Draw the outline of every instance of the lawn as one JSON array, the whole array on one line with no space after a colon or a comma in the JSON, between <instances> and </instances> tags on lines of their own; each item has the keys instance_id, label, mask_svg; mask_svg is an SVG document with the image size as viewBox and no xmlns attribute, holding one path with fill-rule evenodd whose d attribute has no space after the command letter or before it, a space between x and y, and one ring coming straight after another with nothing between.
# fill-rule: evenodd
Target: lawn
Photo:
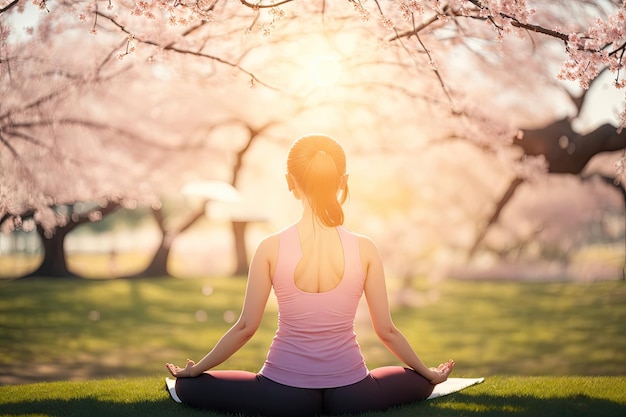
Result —
<instances>
[{"instance_id":1,"label":"lawn","mask_svg":"<svg viewBox=\"0 0 626 417\"><path fill-rule=\"evenodd\" d=\"M198 358L208 351L236 317L241 304L245 280L235 278L210 277L189 279L120 280L40 280L0 281L0 384L0 416L68 416L72 415L119 416L201 415L171 402L162 387L165 361L183 362L187 357ZM457 361L455 376L485 376L485 383L448 397L383 413L392 416L424 414L431 416L512 415L589 415L626 416L626 282L568 283L475 282L446 281L436 284L418 279L408 294L390 283L391 300L411 300L412 306L394 304L393 317L426 363L435 364L452 357ZM272 337L276 318L276 307L272 301L257 335L222 367L258 370ZM358 317L357 332L369 367L398 362L375 340L364 310Z\"/></svg>"},{"instance_id":2,"label":"lawn","mask_svg":"<svg viewBox=\"0 0 626 417\"><path fill-rule=\"evenodd\" d=\"M412 417L419 415L434 417L469 417L473 416L492 417L500 416L567 417L623 417L626 410L626 400L624 392L626 377L512 377L494 376L487 378L485 382L449 396L379 412L371 412L361 416L366 417ZM215 413L195 410L176 403L170 399L163 387L163 380L159 378L132 378L120 380L108 379L83 382L58 382L11 386L0 386L0 417L84 417L162 417L175 415L179 417L226 417Z\"/></svg>"}]
</instances>

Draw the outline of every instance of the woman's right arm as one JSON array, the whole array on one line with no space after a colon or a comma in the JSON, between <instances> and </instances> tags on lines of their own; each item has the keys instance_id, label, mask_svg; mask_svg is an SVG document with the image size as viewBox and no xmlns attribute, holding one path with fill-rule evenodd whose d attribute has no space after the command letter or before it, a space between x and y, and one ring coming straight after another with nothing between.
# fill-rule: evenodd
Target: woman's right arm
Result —
<instances>
[{"instance_id":1,"label":"woman's right arm","mask_svg":"<svg viewBox=\"0 0 626 417\"><path fill-rule=\"evenodd\" d=\"M226 360L238 350L254 335L260 324L271 289L271 279L270 264L275 253L276 242L272 237L263 241L256 250L250 265L247 287L242 310L239 319L224 335L210 352L205 355L198 363L188 360L186 366L182 368L171 364L165 364L169 371L176 377L194 377L220 364Z\"/></svg>"},{"instance_id":2,"label":"woman's right arm","mask_svg":"<svg viewBox=\"0 0 626 417\"><path fill-rule=\"evenodd\" d=\"M377 335L384 345L399 359L434 384L440 383L446 380L454 365L452 359L436 368L430 368L425 365L412 348L403 334L395 325L391 317L385 280L384 267L378 250L373 242L368 238L360 237L360 250L366 276L364 290L373 327Z\"/></svg>"}]
</instances>

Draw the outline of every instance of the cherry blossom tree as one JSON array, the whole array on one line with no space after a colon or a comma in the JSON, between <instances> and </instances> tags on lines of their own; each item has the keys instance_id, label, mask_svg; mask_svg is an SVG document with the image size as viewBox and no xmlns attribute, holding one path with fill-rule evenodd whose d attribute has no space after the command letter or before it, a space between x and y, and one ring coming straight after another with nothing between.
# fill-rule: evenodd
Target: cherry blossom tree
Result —
<instances>
[{"instance_id":1,"label":"cherry blossom tree","mask_svg":"<svg viewBox=\"0 0 626 417\"><path fill-rule=\"evenodd\" d=\"M100 188L102 173L85 180L84 188L94 187L91 194L72 190L64 200L55 192L42 192L42 200L70 201L120 203L133 206L141 198L154 199L154 183L173 191L197 173L187 167L191 159L153 156L148 149L189 150L186 155L203 150L230 149L231 165L217 164L210 174L238 184L238 152L250 150L245 145L235 149L224 144L206 147L197 129L203 123L172 121L184 115L188 121L198 95L191 89L222 90L218 100L202 102L209 109L205 126L215 126L230 117L243 122L250 132L248 145L270 136L291 137L307 128L327 128L338 135L358 138L351 151L358 153L394 149L398 152L418 152L421 147L451 138L462 139L498 156L513 144L516 133L533 115L522 121L495 111L507 94L474 91L487 85L485 78L502 80L502 90L519 83L530 89L569 80L574 91L585 91L602 71L612 73L615 88L623 88L621 68L624 45L623 1L405 1L221 1L36 1L41 11L33 14L31 2L24 0L0 2L0 18L3 25L2 74L15 98L16 43L6 43L10 36L32 37L34 44L44 39L42 50L32 53L33 58L63 59L81 62L79 57L60 53L75 48L91 58L62 82L72 81L72 88L62 88L47 101L37 85L20 94L20 107L32 101L39 112L45 106L53 113L40 126L42 130L63 125L63 120L76 120L76 104L119 102L119 109L93 110L70 128L86 131L102 146L115 147L122 157L98 164L98 169L116 171L111 162L134 167L138 172L120 177L114 191ZM23 191L36 182L12 177L3 182L5 207L3 221L5 229L21 225L22 214L34 207ZM192 86L174 98L161 98L158 115L138 110L122 92L151 90L140 85L147 75L156 88ZM22 170L32 171L37 157L26 164L24 146L44 149L24 134L7 135L18 130L14 117L6 117L2 131L3 157L21 161ZM199 211L168 232L158 220L164 238L161 248L168 249L172 238L193 225ZM513 170L533 168L540 159L530 151L527 159L507 158ZM37 19L23 31L7 22L24 12ZM89 160L67 151L55 141L54 150L65 159ZM57 66L33 75L33 83L45 79L40 74L62 74ZM54 215L48 223L62 225L71 215ZM145 142L145 147L124 148L124 141ZM146 182L146 173L156 165L159 172ZM155 139L153 133L157 124L164 134ZM277 122L269 132L263 128L268 121ZM75 102L75 98L87 90L92 92ZM164 256L155 256L162 270ZM300 107L311 109L308 113L292 110ZM341 80L318 88L335 77ZM48 144L36 134L27 136ZM317 76L317 85L313 88L310 79ZM40 213L29 227L39 224ZM179 111L182 102L190 112ZM138 183L145 187L133 193Z\"/></svg>"},{"instance_id":2,"label":"cherry blossom tree","mask_svg":"<svg viewBox=\"0 0 626 417\"><path fill-rule=\"evenodd\" d=\"M149 190L141 190L143 166L132 159L141 146L127 146L140 140L132 131L115 127L91 115L89 102L99 87L117 74L107 72L103 66L92 67L89 71L76 66L55 66L50 50L32 42L26 50L16 43L5 43L2 67L2 104L0 112L0 167L0 224L4 233L19 228L38 231L44 248L44 259L35 274L53 276L72 276L67 268L63 251L63 243L67 234L80 224L98 220L120 207L134 207L139 203L152 201ZM102 154L110 154L115 157L103 159Z\"/></svg>"},{"instance_id":3,"label":"cherry blossom tree","mask_svg":"<svg viewBox=\"0 0 626 417\"><path fill-rule=\"evenodd\" d=\"M581 133L574 129L572 121L580 114L589 90L584 90L580 96L571 98L576 109L576 115L561 118L536 128L521 129L513 141L513 146L521 148L523 154L518 158L541 157L547 173L558 174L569 174L581 177L599 175L610 180L616 188L624 190L619 176L624 172L622 159L615 162L616 168L614 175L607 178L605 172L589 172L587 168L592 158L598 154L618 151L626 148L626 133L617 127L607 123L597 127L589 132ZM475 253L491 226L498 221L500 214L519 188L526 180L523 175L515 175L502 195L484 226L479 232L469 253L471 257Z\"/></svg>"},{"instance_id":4,"label":"cherry blossom tree","mask_svg":"<svg viewBox=\"0 0 626 417\"><path fill-rule=\"evenodd\" d=\"M26 231L36 230L42 241L43 262L31 275L61 277L72 276L73 272L67 269L64 244L66 236L80 225L99 220L120 207L133 209L146 204L158 213L161 206L155 184L181 188L179 183L163 180L163 175L147 173L154 167L163 164L164 155L174 149L164 146L148 132L130 128L132 124L122 117L100 108L98 103L111 101L113 80L118 76L128 89L129 65L109 71L112 54L102 53L102 60L83 65L67 59L52 42L47 42L44 48L37 38L23 41L9 40L5 43L2 72L2 106L0 144L3 148L0 175L0 224L4 233L20 228ZM68 47L78 39L64 36L63 46ZM44 22L38 26L43 35L52 30ZM188 146L183 144L175 150L183 156ZM113 122L107 118L120 119Z\"/></svg>"},{"instance_id":5,"label":"cherry blossom tree","mask_svg":"<svg viewBox=\"0 0 626 417\"><path fill-rule=\"evenodd\" d=\"M618 0L592 0L584 2L528 0L448 0L423 0L371 1L347 0L340 2L282 0L229 2L217 0L183 1L70 1L34 1L46 15L66 13L69 8L75 18L85 22L85 30L95 34L114 28L124 37L118 54L120 58L146 46L209 58L221 64L247 71L242 63L245 59L240 49L224 50L218 55L211 55L210 31L221 31L220 44L257 31L269 38L284 30L289 25L302 23L306 19L315 18L318 24L330 27L337 22L349 19L359 22L365 36L373 43L397 44L416 64L428 64L440 80L444 90L450 90L447 80L437 71L446 62L446 53L453 53L460 48L476 49L492 49L508 37L519 37L530 44L540 36L557 40L566 56L556 77L579 82L583 89L607 67L615 76L615 86L621 88L625 85L621 76L622 60L626 44L623 31L625 3ZM28 0L5 0L0 12L24 11ZM253 85L261 80L253 72L249 72L250 81ZM456 104L454 111L463 111L463 107ZM182 37L188 44L178 42ZM187 47L193 44L202 48Z\"/></svg>"},{"instance_id":6,"label":"cherry blossom tree","mask_svg":"<svg viewBox=\"0 0 626 417\"><path fill-rule=\"evenodd\" d=\"M197 49L182 47L171 41L182 35L188 40L193 39L192 34L199 34L195 40L207 40L206 34L213 28L230 28L222 33L245 35L257 30L269 38L292 22L299 23L314 16L329 26L334 21L349 19L360 20L372 42L398 43L417 63L427 62L440 79L443 89L448 88L446 81L438 72L442 51L453 51L460 46L474 50L479 42L484 42L481 47L514 35L532 43L537 36L548 37L558 41L567 55L557 76L561 79L576 80L584 89L607 67L615 76L615 87L622 88L625 83L621 76L622 60L626 44L624 36L624 2L617 0L601 0L577 2L564 1L518 0L499 1L487 0L423 0L371 1L347 0L340 2L282 0L229 2L217 0L183 1L87 1L59 2L42 0L33 2L48 14L65 13L65 6L70 6L76 18L91 26L89 30L93 35L104 29L102 20L107 20L127 37L119 57L131 53L142 44L157 46L181 53L209 57L223 64L246 70L238 63L235 55L224 53L220 56L213 56ZM5 0L0 14L16 9L22 11L25 7L26 0ZM250 72L250 81L254 83L260 80ZM164 26L169 26L170 30L163 33ZM160 33L159 41L152 37Z\"/></svg>"}]
</instances>

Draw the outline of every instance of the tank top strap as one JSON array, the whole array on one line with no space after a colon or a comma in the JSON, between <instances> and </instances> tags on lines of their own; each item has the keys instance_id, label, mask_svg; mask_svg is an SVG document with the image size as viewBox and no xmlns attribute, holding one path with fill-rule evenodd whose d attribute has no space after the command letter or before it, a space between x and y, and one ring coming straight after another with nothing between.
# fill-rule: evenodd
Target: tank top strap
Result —
<instances>
[{"instance_id":1,"label":"tank top strap","mask_svg":"<svg viewBox=\"0 0 626 417\"><path fill-rule=\"evenodd\" d=\"M302 256L302 253L298 237L297 226L294 224L287 227L279 233L279 248L276 269L272 278L274 285L279 284L276 280L287 279L292 279L296 267Z\"/></svg>"},{"instance_id":2,"label":"tank top strap","mask_svg":"<svg viewBox=\"0 0 626 417\"><path fill-rule=\"evenodd\" d=\"M344 267L345 271L349 271L349 274L344 274L344 279L349 275L354 281L355 279L357 284L362 284L365 278L361 260L358 236L344 228L343 226L337 227L344 250Z\"/></svg>"},{"instance_id":3,"label":"tank top strap","mask_svg":"<svg viewBox=\"0 0 626 417\"><path fill-rule=\"evenodd\" d=\"M279 247L277 263L274 275L272 279L274 285L287 284L292 283L294 272L303 255L298 235L297 226L294 224L282 230L279 235ZM364 274L361 261L358 236L349 231L342 226L338 226L337 229L343 249L344 255L344 278L358 285L362 284L364 280ZM282 280L292 280L289 283Z\"/></svg>"}]
</instances>

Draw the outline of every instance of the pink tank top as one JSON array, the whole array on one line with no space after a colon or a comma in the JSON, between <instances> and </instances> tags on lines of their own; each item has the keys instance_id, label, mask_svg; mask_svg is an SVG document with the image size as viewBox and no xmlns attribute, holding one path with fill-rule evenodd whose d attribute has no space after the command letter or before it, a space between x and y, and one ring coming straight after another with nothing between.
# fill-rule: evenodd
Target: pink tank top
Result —
<instances>
[{"instance_id":1,"label":"pink tank top","mask_svg":"<svg viewBox=\"0 0 626 417\"><path fill-rule=\"evenodd\" d=\"M358 382L367 376L368 372L354 332L354 320L359 301L362 295L365 277L361 264L358 237L342 227L337 228L343 248L344 256L344 275L339 285L330 291L319 293L310 293L299 290L294 281L294 273L302 254L296 225L292 225L281 232L277 265L273 280L273 287L277 298L279 314L277 331L269 350L268 355L260 374L276 382L286 385L303 388L328 388L348 385Z\"/></svg>"}]
</instances>

